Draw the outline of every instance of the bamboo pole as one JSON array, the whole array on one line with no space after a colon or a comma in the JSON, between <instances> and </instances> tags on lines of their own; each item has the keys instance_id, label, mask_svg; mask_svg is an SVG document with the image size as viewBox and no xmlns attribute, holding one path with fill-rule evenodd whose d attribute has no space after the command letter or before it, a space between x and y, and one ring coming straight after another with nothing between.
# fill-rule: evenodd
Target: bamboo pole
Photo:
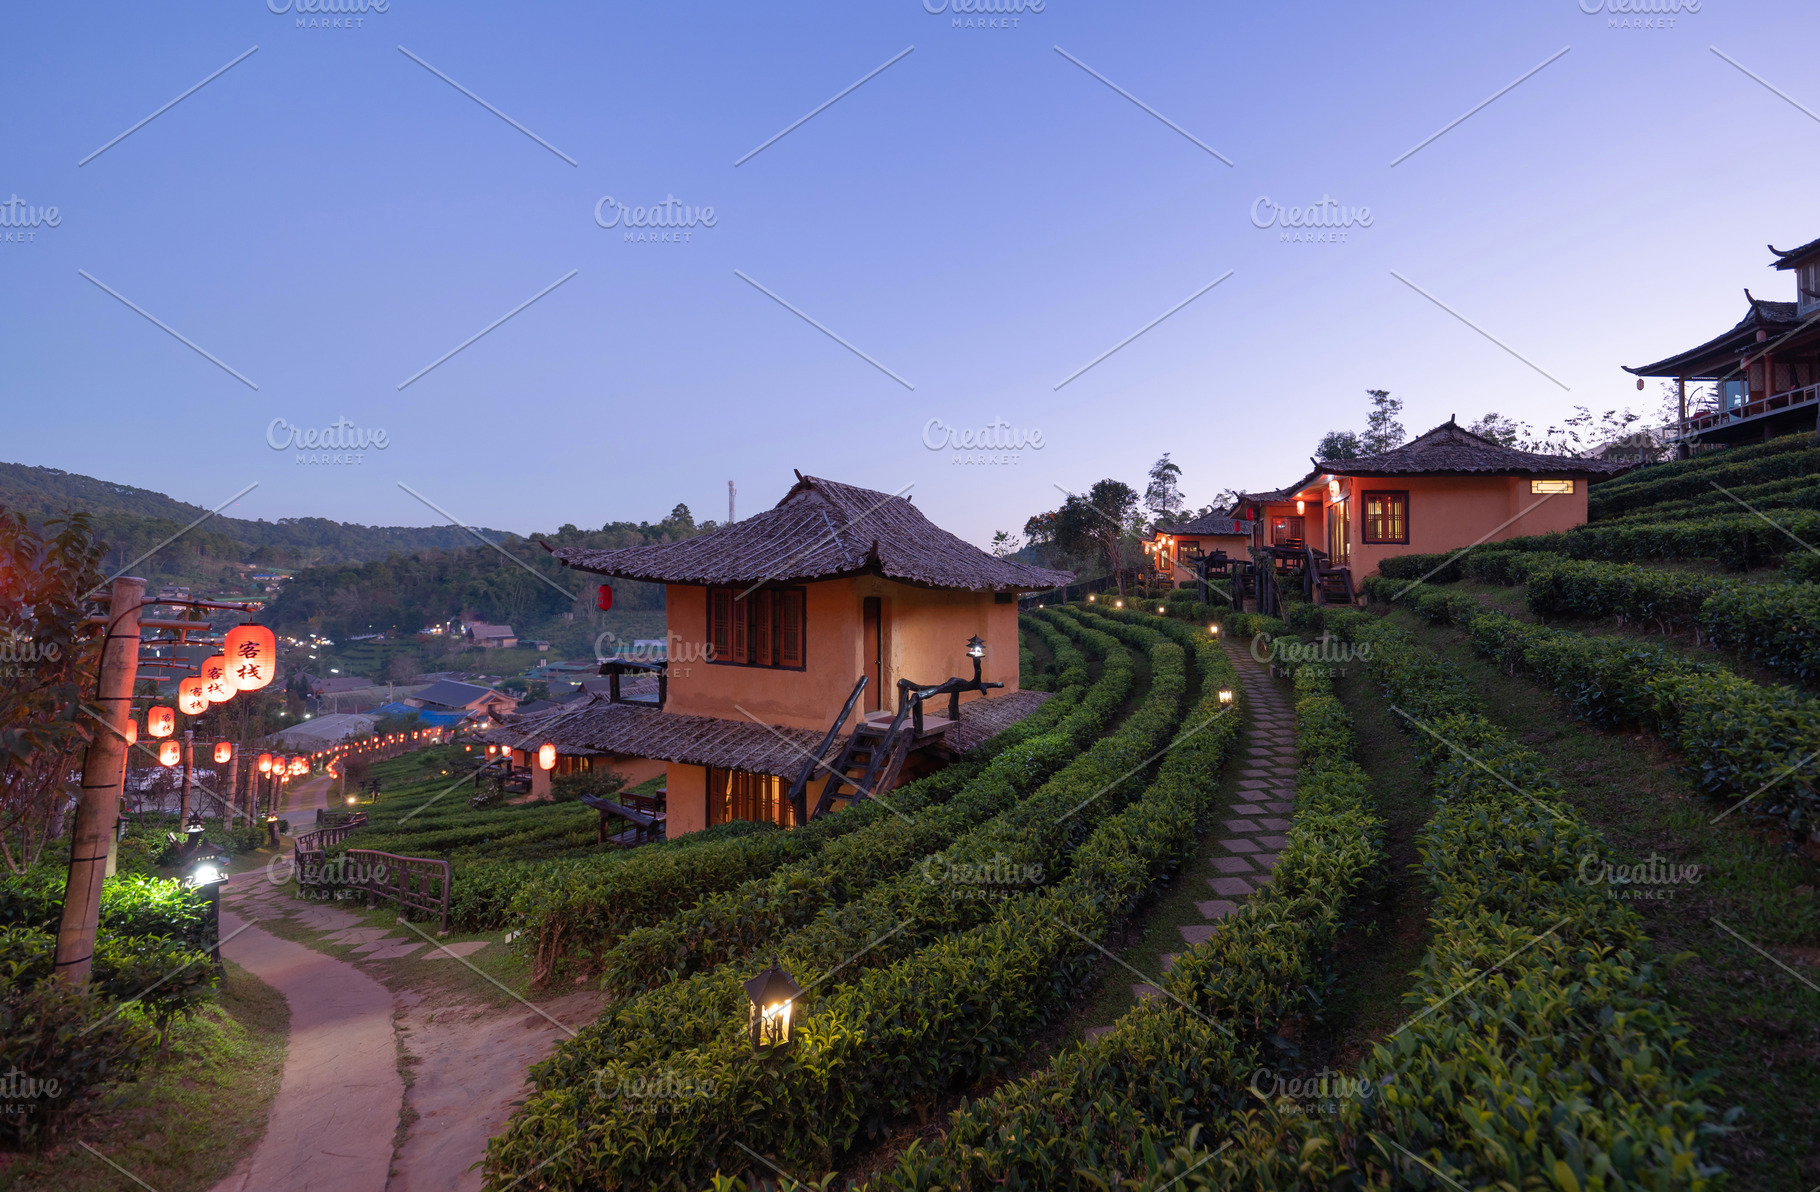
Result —
<instances>
[{"instance_id":1,"label":"bamboo pole","mask_svg":"<svg viewBox=\"0 0 1820 1192\"><path fill-rule=\"evenodd\" d=\"M95 733L85 754L72 840L70 865L54 957L53 974L73 984L85 984L90 973L110 841L117 818L119 789L127 753L125 729L130 710L140 643L139 612L145 589L145 580L123 576L113 582L95 699L105 727Z\"/></svg>"}]
</instances>

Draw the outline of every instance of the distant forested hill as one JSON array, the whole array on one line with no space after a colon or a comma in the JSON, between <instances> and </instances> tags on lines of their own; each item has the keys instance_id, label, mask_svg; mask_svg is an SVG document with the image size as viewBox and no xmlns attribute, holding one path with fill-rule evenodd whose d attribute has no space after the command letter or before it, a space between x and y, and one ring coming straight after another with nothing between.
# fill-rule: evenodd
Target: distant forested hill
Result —
<instances>
[{"instance_id":1,"label":"distant forested hill","mask_svg":"<svg viewBox=\"0 0 1820 1192\"><path fill-rule=\"evenodd\" d=\"M232 563L290 568L381 559L392 553L408 554L424 550L460 550L476 545L472 536L456 526L376 527L316 518L288 518L272 522L215 516L163 549L142 567L152 577L210 574ZM109 564L122 567L203 515L206 510L153 491L50 468L0 462L0 507L21 511L36 522L74 509L91 513L100 537L112 545ZM497 541L515 538L506 532L487 530L487 537Z\"/></svg>"}]
</instances>

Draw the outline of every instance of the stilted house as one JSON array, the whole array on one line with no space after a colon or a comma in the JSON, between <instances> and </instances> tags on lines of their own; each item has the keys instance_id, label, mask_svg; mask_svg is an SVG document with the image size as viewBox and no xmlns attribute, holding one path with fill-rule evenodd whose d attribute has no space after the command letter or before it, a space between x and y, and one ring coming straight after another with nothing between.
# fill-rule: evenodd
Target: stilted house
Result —
<instances>
[{"instance_id":1,"label":"stilted house","mask_svg":"<svg viewBox=\"0 0 1820 1192\"><path fill-rule=\"evenodd\" d=\"M1358 579L1376 572L1383 558L1410 553L1448 552L1519 536L1571 529L1587 521L1587 486L1634 466L1622 461L1538 454L1509 448L1460 427L1451 420L1384 454L1344 460L1310 460L1314 468L1298 482L1277 491L1242 494L1236 509L1252 522L1251 553L1258 567L1268 566L1276 580L1299 583L1305 596L1319 603L1351 603L1356 597ZM1245 594L1258 600L1255 584Z\"/></svg>"},{"instance_id":2,"label":"stilted house","mask_svg":"<svg viewBox=\"0 0 1820 1192\"><path fill-rule=\"evenodd\" d=\"M1674 378L1680 390L1679 456L1685 457L1691 445L1766 441L1773 436L1796 431L1820 431L1820 239L1784 252L1769 245L1774 269L1796 273L1796 302L1758 300L1746 288L1747 311L1736 325L1702 344L1650 364L1625 369L1640 378ZM1710 397L1688 409L1687 382L1710 383Z\"/></svg>"},{"instance_id":3,"label":"stilted house","mask_svg":"<svg viewBox=\"0 0 1820 1192\"><path fill-rule=\"evenodd\" d=\"M549 778L534 761L544 744L554 745L555 774L605 765L638 782L663 775L662 802L645 809L672 837L738 819L792 826L937 769L1034 711L1047 695L1019 690L1017 594L1064 585L1073 575L996 558L932 524L905 498L800 474L777 507L707 534L671 543L610 550L567 548L553 552L565 566L594 574L666 585L667 656L602 662L611 685L536 717L512 721L490 735L547 787Z\"/></svg>"}]
</instances>

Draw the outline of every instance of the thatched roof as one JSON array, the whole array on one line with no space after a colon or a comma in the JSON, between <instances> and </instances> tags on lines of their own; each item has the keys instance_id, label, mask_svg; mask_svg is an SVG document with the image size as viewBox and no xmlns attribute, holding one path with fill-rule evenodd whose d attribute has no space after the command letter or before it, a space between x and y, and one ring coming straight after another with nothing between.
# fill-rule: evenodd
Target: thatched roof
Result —
<instances>
[{"instance_id":1,"label":"thatched roof","mask_svg":"<svg viewBox=\"0 0 1820 1192\"><path fill-rule=\"evenodd\" d=\"M1216 535L1249 536L1254 523L1215 512L1181 523L1157 523L1154 532L1178 536Z\"/></svg>"},{"instance_id":2,"label":"thatched roof","mask_svg":"<svg viewBox=\"0 0 1820 1192\"><path fill-rule=\"evenodd\" d=\"M600 574L650 582L700 585L808 581L871 574L928 587L977 591L1037 591L1061 586L1073 579L1072 573L1048 570L994 557L931 523L906 498L799 474L798 483L770 510L712 532L678 542L611 550L564 548L552 552L563 565Z\"/></svg>"},{"instance_id":3,"label":"thatched roof","mask_svg":"<svg viewBox=\"0 0 1820 1192\"><path fill-rule=\"evenodd\" d=\"M733 769L794 779L821 742L825 730L786 728L756 722L670 713L647 706L610 702L603 696L578 697L556 710L507 718L505 723L481 736L484 741L532 751L546 741L555 744L563 756L619 755ZM962 703L960 723L946 731L944 744L962 754L1035 711L1050 695L1040 692L1019 692L1011 695ZM824 760L832 761L845 741L838 736ZM936 715L944 710L938 701Z\"/></svg>"},{"instance_id":4,"label":"thatched roof","mask_svg":"<svg viewBox=\"0 0 1820 1192\"><path fill-rule=\"evenodd\" d=\"M1469 474L1570 475L1603 476L1628 469L1634 464L1575 456L1544 455L1509 448L1460 427L1451 419L1402 446L1376 455L1342 460L1316 461L1316 472L1347 476L1451 475Z\"/></svg>"}]
</instances>

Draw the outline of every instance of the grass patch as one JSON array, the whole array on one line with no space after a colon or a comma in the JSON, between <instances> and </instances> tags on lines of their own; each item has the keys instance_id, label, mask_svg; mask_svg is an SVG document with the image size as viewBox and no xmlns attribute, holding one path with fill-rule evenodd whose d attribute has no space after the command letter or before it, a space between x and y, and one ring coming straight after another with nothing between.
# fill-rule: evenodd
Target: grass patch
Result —
<instances>
[{"instance_id":1,"label":"grass patch","mask_svg":"<svg viewBox=\"0 0 1820 1192\"><path fill-rule=\"evenodd\" d=\"M1402 996L1415 985L1415 972L1432 941L1430 893L1419 872L1418 835L1433 813L1433 800L1400 723L1370 679L1355 665L1335 680L1334 691L1352 718L1356 759L1371 777L1371 808L1384 819L1386 859L1379 882L1363 893L1354 924L1337 938L1333 963L1337 977L1319 1019L1307 1037L1306 1067L1354 1068L1411 1013Z\"/></svg>"},{"instance_id":2,"label":"grass patch","mask_svg":"<svg viewBox=\"0 0 1820 1192\"><path fill-rule=\"evenodd\" d=\"M1820 1179L1820 990L1820 900L1816 900L1817 867L1809 857L1792 849L1782 836L1752 831L1734 817L1712 824L1722 805L1703 797L1679 770L1680 759L1655 737L1598 731L1570 720L1563 703L1535 684L1510 676L1472 651L1459 631L1427 625L1401 610L1391 615L1417 639L1460 666L1502 725L1544 756L1579 811L1611 844L1617 864L1639 865L1656 856L1666 865L1698 867L1699 881L1615 891L1663 896L1627 899L1642 917L1654 951L1663 958L1684 957L1668 973L1668 995L1688 1028L1692 1050L1700 1065L1717 1070L1724 1106L1743 1109L1732 1131L1708 1140L1708 1157L1727 1168L1738 1188L1809 1192Z\"/></svg>"},{"instance_id":3,"label":"grass patch","mask_svg":"<svg viewBox=\"0 0 1820 1192\"><path fill-rule=\"evenodd\" d=\"M217 1000L173 1028L168 1056L148 1064L141 1079L111 1092L69 1143L41 1156L12 1156L0 1171L0 1189L57 1189L61 1192L117 1192L133 1183L74 1141L78 1139L160 1192L210 1188L255 1148L265 1131L270 1108L280 1085L290 1014L282 994L230 961Z\"/></svg>"}]
</instances>

